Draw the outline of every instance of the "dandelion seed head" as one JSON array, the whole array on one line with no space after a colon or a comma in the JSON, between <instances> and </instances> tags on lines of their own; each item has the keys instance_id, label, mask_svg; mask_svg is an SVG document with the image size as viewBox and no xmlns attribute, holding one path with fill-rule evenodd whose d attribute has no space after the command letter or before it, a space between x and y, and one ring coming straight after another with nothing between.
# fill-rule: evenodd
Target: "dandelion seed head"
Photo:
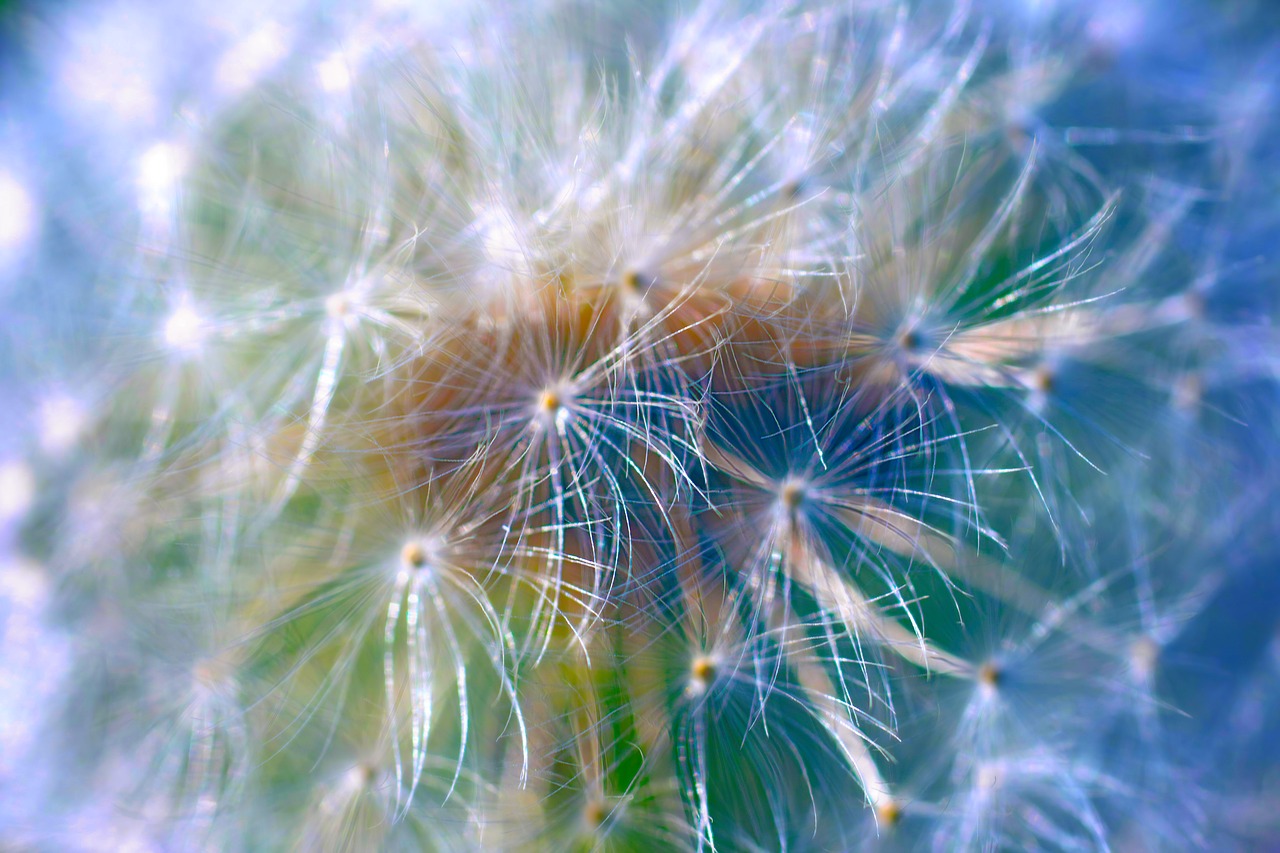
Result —
<instances>
[{"instance_id":1,"label":"dandelion seed head","mask_svg":"<svg viewBox=\"0 0 1280 853\"><path fill-rule=\"evenodd\" d=\"M1104 768L1159 754L1157 735L1131 749L1111 707L1140 691L1149 709L1168 708L1154 678L1168 633L1147 618L1156 560L1113 560L1109 494L1124 492L1116 523L1147 554L1167 514L1136 460L1152 458L1130 379L1146 365L1152 419L1173 412L1182 446L1202 448L1201 383L1239 376L1226 301L1172 277L1229 282L1237 257L1231 222L1216 215L1218 172L1244 173L1255 144L1138 161L1142 137L1072 114L1076 73L1098 55L1153 42L1151 3L994 0L997 9L1032 5L1012 25L971 4L694 2L657 21L556 1L513 12L492 3L387 1L262 12L242 6L152 15L134 3L110 0L54 64L67 105L131 141L96 138L115 193L122 162L137 251L119 282L151 282L167 302L128 293L112 317L157 305L141 333L160 358L110 360L119 401L47 391L31 433L40 467L0 456L0 535L41 509L26 535L86 601L83 629L139 673L164 720L108 684L98 718L151 727L174 803L244 839L164 836L179 846L250 846L264 838L313 850L423 845L436 789L487 847L511 816L508 787L534 822L586 849L852 849L877 843L848 829L912 823L942 848L1108 846L1114 790ZM231 630L156 668L129 615L171 594L227 603ZM50 205L60 174L0 170L0 261L28 252L37 234L101 204ZM1131 176L1203 160L1204 173L1172 176L1198 210L1156 233ZM1269 103L1264 90L1194 114L1265 137L1260 120L1232 121ZM260 790L300 813L258 836L239 815ZM1097 459L1086 420L1126 420L1124 465ZM1022 553L1049 520L1059 561ZM44 469L84 465L46 499ZM1113 680L1102 702L1080 703L1100 667ZM1139 622L1110 600L1134 587L1145 605ZM174 806L156 795L137 812L162 826ZM902 724L921 708L931 731L917 746ZM1203 245L1153 260L1184 233ZM1100 737L1126 755L1095 759ZM1133 164L1121 177L1096 151ZM104 736L111 763L133 758Z\"/></svg>"}]
</instances>

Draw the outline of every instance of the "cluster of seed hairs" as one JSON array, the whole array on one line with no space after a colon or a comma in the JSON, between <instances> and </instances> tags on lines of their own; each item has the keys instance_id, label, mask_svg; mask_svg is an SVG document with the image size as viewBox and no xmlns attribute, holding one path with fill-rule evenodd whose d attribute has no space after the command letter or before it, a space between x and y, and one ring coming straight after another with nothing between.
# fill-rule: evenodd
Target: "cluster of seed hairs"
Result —
<instances>
[{"instance_id":1,"label":"cluster of seed hairs","mask_svg":"<svg viewBox=\"0 0 1280 853\"><path fill-rule=\"evenodd\" d=\"M49 591L44 645L63 644L60 698L28 753L47 759L26 813L0 812L0 840L36 849L257 850L1162 850L1280 838L1261 793L1246 802L1215 762L1276 729L1280 680L1273 662L1230 691L1245 740L1222 741L1227 713L1179 676L1178 655L1223 623L1213 607L1256 580L1271 529L1277 358L1265 300L1238 297L1259 267L1232 261L1229 212L1266 122L1162 100L1132 81L1133 32L1107 4L703 0L677 6L552 2L439 9L355 4L258 20L207 62L204 94L175 95L174 118L136 147L115 190L137 213L81 216L116 235L87 308L106 315L93 357L34 410L41 435L4 470L17 551L6 578ZM1088 117L1099 86L1148 96L1149 113L1126 127Z\"/></svg>"}]
</instances>

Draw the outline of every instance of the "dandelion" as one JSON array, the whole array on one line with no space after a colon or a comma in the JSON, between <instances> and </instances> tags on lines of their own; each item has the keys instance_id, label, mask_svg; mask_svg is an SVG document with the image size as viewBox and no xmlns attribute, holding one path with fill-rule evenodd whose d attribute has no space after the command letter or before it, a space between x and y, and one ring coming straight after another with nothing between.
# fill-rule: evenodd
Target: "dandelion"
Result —
<instances>
[{"instance_id":1,"label":"dandelion","mask_svg":"<svg viewBox=\"0 0 1280 853\"><path fill-rule=\"evenodd\" d=\"M0 706L17 739L0 774L0 843L237 849L785 850L1193 848L1231 827L1258 848L1275 841L1257 760L1275 739L1273 558L1277 389L1270 198L1273 122L1260 107L1273 89L1260 7L1214 29L1176 3L1209 45L1176 71L1159 53L1169 34L1146 4L699 1L682 7L556 2L511 11L492 4L293 4L267 14L235 3L164 12L131 1L41 24L40 51L15 66L50 103L13 106L21 125L0 165L0 301L13 322L0 330L0 392L23 403L0 450L0 592L20 616L2 632L8 658L54 661L39 701ZM26 761L48 773L31 793L11 797ZM71 365L53 346L75 336L93 357Z\"/></svg>"}]
</instances>

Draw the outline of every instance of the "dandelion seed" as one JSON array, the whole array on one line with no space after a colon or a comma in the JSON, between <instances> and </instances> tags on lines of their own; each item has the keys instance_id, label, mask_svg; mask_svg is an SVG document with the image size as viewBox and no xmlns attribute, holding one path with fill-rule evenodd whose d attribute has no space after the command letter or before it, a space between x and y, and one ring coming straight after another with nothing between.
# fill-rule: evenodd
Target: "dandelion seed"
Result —
<instances>
[{"instance_id":1,"label":"dandelion seed","mask_svg":"<svg viewBox=\"0 0 1280 853\"><path fill-rule=\"evenodd\" d=\"M718 667L713 657L706 655L696 655L690 664L689 679L685 691L686 695L692 699L696 699L706 694L716 676Z\"/></svg>"},{"instance_id":2,"label":"dandelion seed","mask_svg":"<svg viewBox=\"0 0 1280 853\"><path fill-rule=\"evenodd\" d=\"M335 94L348 91L352 83L352 76L347 57L344 53L339 52L332 55L316 66L316 76L321 87L326 93Z\"/></svg>"},{"instance_id":3,"label":"dandelion seed","mask_svg":"<svg viewBox=\"0 0 1280 853\"><path fill-rule=\"evenodd\" d=\"M211 330L206 321L188 301L182 300L172 311L164 321L162 335L164 343L180 357L188 359L199 355L209 337Z\"/></svg>"},{"instance_id":4,"label":"dandelion seed","mask_svg":"<svg viewBox=\"0 0 1280 853\"><path fill-rule=\"evenodd\" d=\"M268 21L232 45L223 55L214 70L214 82L223 95L235 95L251 87L286 56L293 35L285 25L275 21Z\"/></svg>"},{"instance_id":5,"label":"dandelion seed","mask_svg":"<svg viewBox=\"0 0 1280 853\"><path fill-rule=\"evenodd\" d=\"M1160 647L1153 638L1143 636L1134 640L1130 646L1128 657L1130 669L1136 681L1140 683L1150 683L1159 661Z\"/></svg>"},{"instance_id":6,"label":"dandelion seed","mask_svg":"<svg viewBox=\"0 0 1280 853\"><path fill-rule=\"evenodd\" d=\"M537 423L546 428L554 426L555 430L562 434L571 411L569 405L573 399L571 387L561 384L557 385L544 389L539 393L536 407Z\"/></svg>"},{"instance_id":7,"label":"dandelion seed","mask_svg":"<svg viewBox=\"0 0 1280 853\"><path fill-rule=\"evenodd\" d=\"M154 144L143 153L138 162L137 183L140 208L146 216L163 217L172 214L174 195L189 166L189 154L179 143L163 141Z\"/></svg>"},{"instance_id":8,"label":"dandelion seed","mask_svg":"<svg viewBox=\"0 0 1280 853\"><path fill-rule=\"evenodd\" d=\"M406 569L414 571L424 570L430 563L429 553L426 546L419 540L415 539L406 543L401 550L401 563Z\"/></svg>"},{"instance_id":9,"label":"dandelion seed","mask_svg":"<svg viewBox=\"0 0 1280 853\"><path fill-rule=\"evenodd\" d=\"M900 803L892 799L885 799L876 807L876 816L878 824L883 827L891 828L900 823L903 817L903 808Z\"/></svg>"},{"instance_id":10,"label":"dandelion seed","mask_svg":"<svg viewBox=\"0 0 1280 853\"><path fill-rule=\"evenodd\" d=\"M1145 10L1140 0L1126 0L1122 3L1093 5L1088 11L1087 35L1098 45L1097 49L1109 55L1117 55L1132 47L1134 43L1140 41L1148 29Z\"/></svg>"},{"instance_id":11,"label":"dandelion seed","mask_svg":"<svg viewBox=\"0 0 1280 853\"><path fill-rule=\"evenodd\" d=\"M159 109L166 62L161 28L141 8L127 2L103 6L90 16L76 17L68 21L69 51L57 55L61 61L57 76L63 90L74 99L71 106L76 108L99 107L96 117L104 117L115 123L145 126L154 119Z\"/></svg>"},{"instance_id":12,"label":"dandelion seed","mask_svg":"<svg viewBox=\"0 0 1280 853\"><path fill-rule=\"evenodd\" d=\"M36 403L32 452L0 461L0 545L41 559L39 591L2 572L14 602L32 600L59 625L9 620L22 649L60 650L64 623L74 644L65 718L18 726L18 764L47 770L46 790L0 799L0 827L34 826L50 814L82 836L171 848L670 850L1204 848L1236 812L1197 808L1226 766L1246 790L1268 732L1267 589L1276 453L1259 439L1280 422L1266 248L1274 221L1263 181L1273 156L1264 27L1214 65L1233 22L1190 27L1206 44L1172 79L1148 4L968 3L700 0L643 15L636 4L340 3L263 16L240 4L158 13L125 1L75 21L52 16L13 101L19 150L48 152L37 174L12 161L0 171L0 264L19 272L0 294L22 330L0 338L3 386ZM23 107L46 88L66 103Z\"/></svg>"}]
</instances>

